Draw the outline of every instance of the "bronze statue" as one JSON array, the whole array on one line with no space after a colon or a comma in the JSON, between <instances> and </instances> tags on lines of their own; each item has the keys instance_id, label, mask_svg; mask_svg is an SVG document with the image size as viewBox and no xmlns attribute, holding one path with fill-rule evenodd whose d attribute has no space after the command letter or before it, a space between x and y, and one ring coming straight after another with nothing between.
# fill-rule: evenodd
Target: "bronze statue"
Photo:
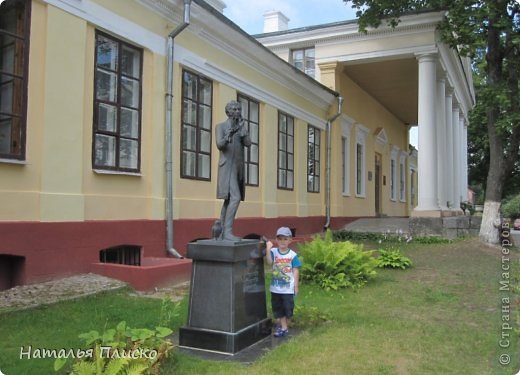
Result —
<instances>
[{"instance_id":1,"label":"bronze statue","mask_svg":"<svg viewBox=\"0 0 520 375\"><path fill-rule=\"evenodd\" d=\"M233 225L240 201L244 201L245 195L244 164L244 147L249 147L251 143L247 128L242 117L242 110L241 103L235 101L231 101L225 106L225 111L228 119L216 126L216 145L220 152L218 171L217 198L225 200L221 210L220 222L222 229L219 239L226 240L236 241L241 239L233 234Z\"/></svg>"}]
</instances>

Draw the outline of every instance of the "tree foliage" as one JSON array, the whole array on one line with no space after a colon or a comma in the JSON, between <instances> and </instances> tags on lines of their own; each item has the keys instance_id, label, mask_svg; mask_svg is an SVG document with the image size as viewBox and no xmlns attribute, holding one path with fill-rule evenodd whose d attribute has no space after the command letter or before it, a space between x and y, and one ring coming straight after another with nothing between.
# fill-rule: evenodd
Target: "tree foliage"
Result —
<instances>
[{"instance_id":1,"label":"tree foliage","mask_svg":"<svg viewBox=\"0 0 520 375\"><path fill-rule=\"evenodd\" d=\"M476 168L469 176L482 178L483 169L486 170L486 201L495 204L489 212L490 220L483 220L483 226L491 225L498 217L500 202L505 192L512 193L506 187L508 181L517 181L519 169L518 165L520 154L520 119L519 84L520 58L520 1L514 0L343 0L357 10L358 22L360 31L367 32L369 27L377 27L384 23L392 27L398 26L401 16L416 12L433 11L442 12L443 17L438 27L442 41L462 55L470 57L473 61L474 81L476 92L476 104L470 116L469 143L470 158L469 165ZM491 242L498 241L498 230L494 230L493 239L485 239ZM493 231L487 227L488 234ZM488 215L485 207L484 216Z\"/></svg>"}]
</instances>

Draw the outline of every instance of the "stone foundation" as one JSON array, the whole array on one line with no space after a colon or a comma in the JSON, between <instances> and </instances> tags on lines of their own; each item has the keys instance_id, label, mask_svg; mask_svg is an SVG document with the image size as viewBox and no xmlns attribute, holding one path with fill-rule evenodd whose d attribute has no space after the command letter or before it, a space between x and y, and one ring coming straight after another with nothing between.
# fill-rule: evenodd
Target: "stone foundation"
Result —
<instances>
[{"instance_id":1,"label":"stone foundation","mask_svg":"<svg viewBox=\"0 0 520 375\"><path fill-rule=\"evenodd\" d=\"M479 232L482 219L480 216L454 216L450 217L410 217L409 222L409 226L410 234L415 237L420 236L438 236L449 239L465 236L477 236Z\"/></svg>"}]
</instances>

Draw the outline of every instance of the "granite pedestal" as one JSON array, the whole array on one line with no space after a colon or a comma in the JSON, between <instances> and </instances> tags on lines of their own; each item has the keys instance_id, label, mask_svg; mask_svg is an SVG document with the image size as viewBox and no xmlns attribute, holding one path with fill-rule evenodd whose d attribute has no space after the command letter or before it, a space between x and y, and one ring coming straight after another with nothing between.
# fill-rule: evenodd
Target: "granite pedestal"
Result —
<instances>
[{"instance_id":1,"label":"granite pedestal","mask_svg":"<svg viewBox=\"0 0 520 375\"><path fill-rule=\"evenodd\" d=\"M232 355L265 338L271 331L271 320L267 318L263 258L258 248L258 240L225 241L209 240L201 240L188 245L187 257L192 259L192 275L189 302L188 321L186 326L179 330L179 346L202 350L219 352Z\"/></svg>"}]
</instances>

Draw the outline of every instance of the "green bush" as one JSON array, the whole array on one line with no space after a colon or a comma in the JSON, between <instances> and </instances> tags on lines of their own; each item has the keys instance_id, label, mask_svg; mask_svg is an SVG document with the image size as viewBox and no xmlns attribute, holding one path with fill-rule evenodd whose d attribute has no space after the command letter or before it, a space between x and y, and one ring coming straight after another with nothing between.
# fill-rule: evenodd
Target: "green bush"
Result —
<instances>
[{"instance_id":1,"label":"green bush","mask_svg":"<svg viewBox=\"0 0 520 375\"><path fill-rule=\"evenodd\" d=\"M302 280L307 280L315 283L326 290L336 290L340 288L352 287L357 288L362 286L370 279L375 277L376 273L375 269L378 263L376 259L372 257L372 251L363 251L363 246L347 242L334 242L331 230L327 230L325 237L317 236L310 242L300 245L300 253L303 260L301 271Z\"/></svg>"},{"instance_id":2,"label":"green bush","mask_svg":"<svg viewBox=\"0 0 520 375\"><path fill-rule=\"evenodd\" d=\"M160 361L168 357L173 348L172 340L165 338L173 333L171 329L164 327L156 327L155 330L131 328L127 326L125 321L121 321L115 329L109 329L102 333L96 331L80 334L79 338L83 339L89 349L82 351L82 356L77 356L70 371L72 375L132 375L158 374ZM55 361L54 368L56 372L68 363L67 357L58 357Z\"/></svg>"},{"instance_id":3,"label":"green bush","mask_svg":"<svg viewBox=\"0 0 520 375\"><path fill-rule=\"evenodd\" d=\"M379 250L378 267L381 268L398 268L405 269L412 266L412 263L410 259L402 254L398 248L392 248L388 249L383 249Z\"/></svg>"},{"instance_id":4,"label":"green bush","mask_svg":"<svg viewBox=\"0 0 520 375\"><path fill-rule=\"evenodd\" d=\"M502 213L504 217L509 218L513 220L517 218L520 218L520 194L517 194L517 195L505 201L503 205L502 206Z\"/></svg>"}]
</instances>

